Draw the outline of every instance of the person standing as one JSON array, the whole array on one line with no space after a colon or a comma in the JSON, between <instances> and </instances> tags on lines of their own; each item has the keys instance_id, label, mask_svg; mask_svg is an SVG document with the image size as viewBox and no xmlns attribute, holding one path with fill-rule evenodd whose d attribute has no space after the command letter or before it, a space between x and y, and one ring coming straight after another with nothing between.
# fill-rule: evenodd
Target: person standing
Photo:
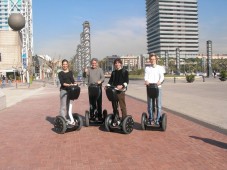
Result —
<instances>
[{"instance_id":1,"label":"person standing","mask_svg":"<svg viewBox=\"0 0 227 170\"><path fill-rule=\"evenodd\" d=\"M117 95L119 103L121 110L122 116L122 120L127 116L127 112L125 98L125 92L127 88L129 81L128 75L128 71L122 68L122 60L119 58L118 58L114 60L114 65L115 69L116 70L112 71L111 76L107 85L108 86L115 86L117 91ZM118 118L119 116L119 115L118 111L113 111L113 112L118 114ZM114 109L114 104L112 101L112 106Z\"/></svg>"},{"instance_id":2,"label":"person standing","mask_svg":"<svg viewBox=\"0 0 227 170\"><path fill-rule=\"evenodd\" d=\"M85 73L87 73L83 76L88 78L87 79L88 87L93 84L96 84L98 87L100 91L99 95L96 101L92 101L95 100L89 95L90 113L91 114L93 114L95 109L97 109L98 113L98 119L101 119L102 117L102 83L103 83L105 79L103 71L99 66L98 63L98 59L96 58L92 58L90 64L91 62L91 67L86 69L85 68Z\"/></svg>"},{"instance_id":3,"label":"person standing","mask_svg":"<svg viewBox=\"0 0 227 170\"><path fill-rule=\"evenodd\" d=\"M152 83L153 84L157 84L159 90L159 94L158 97L155 102L156 102L157 114L155 121L154 119L154 115L152 107L152 98L150 98L147 94L147 108L149 115L149 123L152 124L159 124L159 120L161 116L162 100L162 94L161 85L164 80L164 76L163 69L160 65L157 65L158 56L153 53L149 55L150 64L152 65L146 67L145 70L145 77L144 75L145 85L147 86Z\"/></svg>"},{"instance_id":4,"label":"person standing","mask_svg":"<svg viewBox=\"0 0 227 170\"><path fill-rule=\"evenodd\" d=\"M59 114L65 118L69 124L74 125L75 125L75 123L72 114L72 101L74 100L70 100L68 99L67 88L77 83L75 82L72 71L69 70L69 64L67 60L65 59L63 60L62 61L62 71L58 73L58 77L60 82L60 112ZM70 120L70 121L65 117L69 116Z\"/></svg>"},{"instance_id":5,"label":"person standing","mask_svg":"<svg viewBox=\"0 0 227 170\"><path fill-rule=\"evenodd\" d=\"M2 88L4 88L6 83L6 79L4 75L2 77Z\"/></svg>"}]
</instances>

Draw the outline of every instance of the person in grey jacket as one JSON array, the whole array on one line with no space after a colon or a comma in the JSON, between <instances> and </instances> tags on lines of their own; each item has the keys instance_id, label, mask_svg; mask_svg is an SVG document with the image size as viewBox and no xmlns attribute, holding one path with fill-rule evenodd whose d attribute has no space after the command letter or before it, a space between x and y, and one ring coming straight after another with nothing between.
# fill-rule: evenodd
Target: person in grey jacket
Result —
<instances>
[{"instance_id":1,"label":"person in grey jacket","mask_svg":"<svg viewBox=\"0 0 227 170\"><path fill-rule=\"evenodd\" d=\"M103 83L105 78L104 75L103 70L99 67L98 63L98 59L96 58L92 58L91 63L91 67L87 69L85 69L85 71L87 79L88 86L95 84L99 86L100 90L99 96L98 97L96 103L94 103L93 99L92 99L89 94L90 113L91 114L93 114L95 109L97 109L98 113L98 118L101 119L102 117L102 83ZM94 107L98 106L97 107L97 108Z\"/></svg>"}]
</instances>

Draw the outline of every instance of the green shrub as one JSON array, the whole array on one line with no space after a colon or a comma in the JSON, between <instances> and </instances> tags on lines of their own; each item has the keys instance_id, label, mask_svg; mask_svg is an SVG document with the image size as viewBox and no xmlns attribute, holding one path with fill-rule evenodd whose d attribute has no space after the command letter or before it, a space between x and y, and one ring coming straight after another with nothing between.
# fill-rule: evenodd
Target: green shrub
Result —
<instances>
[{"instance_id":1,"label":"green shrub","mask_svg":"<svg viewBox=\"0 0 227 170\"><path fill-rule=\"evenodd\" d=\"M220 72L220 77L223 78L227 78L227 71L223 70Z\"/></svg>"},{"instance_id":2,"label":"green shrub","mask_svg":"<svg viewBox=\"0 0 227 170\"><path fill-rule=\"evenodd\" d=\"M191 74L187 75L186 74L186 78L187 82L191 83L194 82L195 78L195 75Z\"/></svg>"}]
</instances>

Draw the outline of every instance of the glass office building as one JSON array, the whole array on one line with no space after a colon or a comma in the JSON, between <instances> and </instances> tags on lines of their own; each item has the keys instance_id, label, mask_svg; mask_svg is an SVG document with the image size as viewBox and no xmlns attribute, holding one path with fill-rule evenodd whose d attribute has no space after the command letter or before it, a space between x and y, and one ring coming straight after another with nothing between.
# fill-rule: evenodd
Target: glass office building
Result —
<instances>
[{"instance_id":1,"label":"glass office building","mask_svg":"<svg viewBox=\"0 0 227 170\"><path fill-rule=\"evenodd\" d=\"M23 51L24 54L28 52L28 51L33 54L33 32L32 13L32 0L0 0L0 30L11 30L11 29L8 24L8 17L9 17L11 13L21 13L25 18L26 22L25 26L21 31L22 35Z\"/></svg>"},{"instance_id":2,"label":"glass office building","mask_svg":"<svg viewBox=\"0 0 227 170\"><path fill-rule=\"evenodd\" d=\"M180 52L180 57L192 57L198 55L198 48L199 50L198 41L198 11L197 0L146 0L146 6L147 28L147 43L148 53L155 53L162 57L164 57L167 53L169 57L176 57L176 49L178 48Z\"/></svg>"}]
</instances>

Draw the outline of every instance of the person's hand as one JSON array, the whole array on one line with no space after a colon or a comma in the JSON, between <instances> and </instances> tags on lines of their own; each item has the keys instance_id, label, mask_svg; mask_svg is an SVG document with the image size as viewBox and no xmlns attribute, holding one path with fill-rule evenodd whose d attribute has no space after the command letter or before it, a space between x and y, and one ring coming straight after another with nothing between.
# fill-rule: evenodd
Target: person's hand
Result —
<instances>
[{"instance_id":1,"label":"person's hand","mask_svg":"<svg viewBox=\"0 0 227 170\"><path fill-rule=\"evenodd\" d=\"M161 82L159 80L157 83L157 86L161 85Z\"/></svg>"},{"instance_id":2,"label":"person's hand","mask_svg":"<svg viewBox=\"0 0 227 170\"><path fill-rule=\"evenodd\" d=\"M123 89L123 86L121 85L117 85L117 89L120 89L118 90Z\"/></svg>"},{"instance_id":3,"label":"person's hand","mask_svg":"<svg viewBox=\"0 0 227 170\"><path fill-rule=\"evenodd\" d=\"M84 71L87 73L88 71L87 67Z\"/></svg>"},{"instance_id":4,"label":"person's hand","mask_svg":"<svg viewBox=\"0 0 227 170\"><path fill-rule=\"evenodd\" d=\"M146 85L149 85L149 82L147 81L146 80L144 84Z\"/></svg>"},{"instance_id":5,"label":"person's hand","mask_svg":"<svg viewBox=\"0 0 227 170\"><path fill-rule=\"evenodd\" d=\"M101 81L98 81L97 84L101 84Z\"/></svg>"}]
</instances>

